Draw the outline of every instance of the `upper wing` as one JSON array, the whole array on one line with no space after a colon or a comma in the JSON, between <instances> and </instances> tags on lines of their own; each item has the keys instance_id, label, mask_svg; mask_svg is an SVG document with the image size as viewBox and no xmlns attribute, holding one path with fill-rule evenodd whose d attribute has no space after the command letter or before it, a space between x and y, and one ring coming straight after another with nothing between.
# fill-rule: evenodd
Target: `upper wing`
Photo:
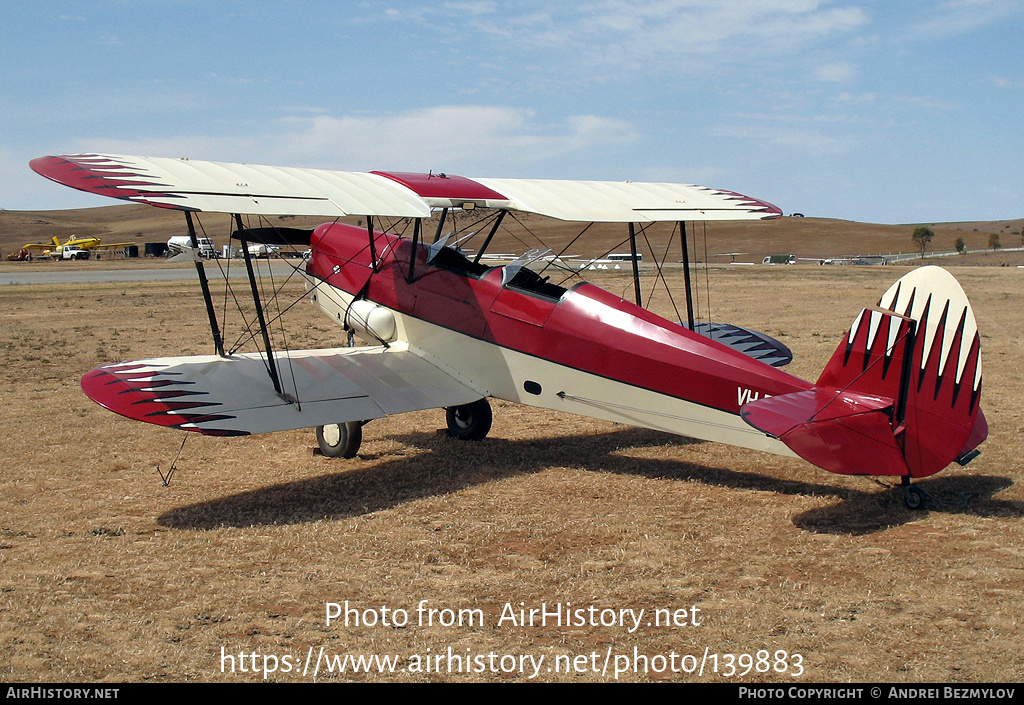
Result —
<instances>
[{"instance_id":1,"label":"upper wing","mask_svg":"<svg viewBox=\"0 0 1024 705\"><path fill-rule=\"evenodd\" d=\"M566 220L604 222L632 222L765 219L781 216L781 211L769 203L735 193L691 185L653 183L503 179L470 179L453 175L388 172L347 172L113 155L84 154L69 156L48 156L31 161L31 169L52 180L80 190L121 199L175 209L265 215L428 217L433 207L459 207L468 202L476 206L522 210Z\"/></svg>"},{"instance_id":2,"label":"upper wing","mask_svg":"<svg viewBox=\"0 0 1024 705\"><path fill-rule=\"evenodd\" d=\"M371 174L219 163L162 158L86 154L35 159L29 164L34 171L59 183L84 191L151 205L183 210L265 215L277 214L331 216L385 214L403 217L428 217L430 210L415 195L387 178Z\"/></svg>"},{"instance_id":3,"label":"upper wing","mask_svg":"<svg viewBox=\"0 0 1024 705\"><path fill-rule=\"evenodd\" d=\"M570 221L621 222L736 220L766 219L782 216L781 210L772 204L733 192L694 185L663 183L506 179L477 179L477 181L506 195L512 209L530 212Z\"/></svg>"},{"instance_id":4,"label":"upper wing","mask_svg":"<svg viewBox=\"0 0 1024 705\"><path fill-rule=\"evenodd\" d=\"M388 349L380 347L343 348L299 351L275 355L281 379L291 401L274 391L261 353L221 357L214 355L160 358L108 365L90 371L80 380L83 391L97 403L128 418L209 435L246 435L377 418L396 413L470 403L486 395L469 387L410 350L394 344Z\"/></svg>"}]
</instances>

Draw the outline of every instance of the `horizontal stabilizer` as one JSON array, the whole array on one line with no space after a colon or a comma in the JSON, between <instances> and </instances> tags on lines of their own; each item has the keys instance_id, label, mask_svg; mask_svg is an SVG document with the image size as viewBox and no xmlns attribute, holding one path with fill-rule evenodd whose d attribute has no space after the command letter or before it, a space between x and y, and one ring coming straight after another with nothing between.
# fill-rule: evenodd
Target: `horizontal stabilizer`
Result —
<instances>
[{"instance_id":1,"label":"horizontal stabilizer","mask_svg":"<svg viewBox=\"0 0 1024 705\"><path fill-rule=\"evenodd\" d=\"M741 415L750 425L783 441L790 449L809 462L835 473L902 476L907 474L907 467L892 431L889 414L894 402L891 398L817 387L809 390L763 399L743 405Z\"/></svg>"},{"instance_id":2,"label":"horizontal stabilizer","mask_svg":"<svg viewBox=\"0 0 1024 705\"><path fill-rule=\"evenodd\" d=\"M256 353L221 357L214 355L152 359L108 365L92 370L80 381L85 394L101 405L128 418L209 435L247 435L377 418L396 413L470 403L485 395L467 386L412 351L393 344L390 348L364 347L301 351L275 354L275 359L286 396L275 391L262 354Z\"/></svg>"},{"instance_id":3,"label":"horizontal stabilizer","mask_svg":"<svg viewBox=\"0 0 1024 705\"><path fill-rule=\"evenodd\" d=\"M694 325L693 330L703 336L723 344L752 358L758 360L774 367L782 367L792 362L793 356L789 348L779 341L765 334L738 326L729 324L706 322L699 322ZM682 322L683 327L689 327L686 323Z\"/></svg>"}]
</instances>

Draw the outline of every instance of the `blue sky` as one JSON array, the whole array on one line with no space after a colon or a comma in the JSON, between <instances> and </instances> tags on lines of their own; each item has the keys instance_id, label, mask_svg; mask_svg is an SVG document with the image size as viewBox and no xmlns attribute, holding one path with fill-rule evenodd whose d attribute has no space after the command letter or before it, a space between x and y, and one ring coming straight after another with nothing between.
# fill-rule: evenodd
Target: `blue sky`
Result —
<instances>
[{"instance_id":1,"label":"blue sky","mask_svg":"<svg viewBox=\"0 0 1024 705\"><path fill-rule=\"evenodd\" d=\"M730 189L775 202L786 212L877 222L908 222L1019 218L1024 212L1024 0L669 0L565 2L467 0L435 2L203 0L15 1L3 3L4 40L0 46L0 208L50 209L114 203L52 184L28 170L27 161L38 156L89 151L355 170L443 171L471 176L675 181Z\"/></svg>"}]
</instances>

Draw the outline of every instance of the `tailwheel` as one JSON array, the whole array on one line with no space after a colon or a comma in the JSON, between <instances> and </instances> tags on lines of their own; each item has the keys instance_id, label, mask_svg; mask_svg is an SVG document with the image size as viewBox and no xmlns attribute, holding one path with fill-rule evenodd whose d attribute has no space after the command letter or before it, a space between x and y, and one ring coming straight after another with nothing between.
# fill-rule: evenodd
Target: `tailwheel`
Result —
<instances>
[{"instance_id":1,"label":"tailwheel","mask_svg":"<svg viewBox=\"0 0 1024 705\"><path fill-rule=\"evenodd\" d=\"M906 507L911 510L920 510L924 508L926 501L926 493L920 487L913 485L906 484L903 486L904 502Z\"/></svg>"},{"instance_id":2,"label":"tailwheel","mask_svg":"<svg viewBox=\"0 0 1024 705\"><path fill-rule=\"evenodd\" d=\"M323 455L333 458L352 458L357 454L362 440L362 421L323 425L316 428L316 435L318 446Z\"/></svg>"},{"instance_id":3,"label":"tailwheel","mask_svg":"<svg viewBox=\"0 0 1024 705\"><path fill-rule=\"evenodd\" d=\"M479 441L485 438L490 429L492 421L492 412L486 397L473 403L446 408L446 418L449 436L463 440Z\"/></svg>"}]
</instances>

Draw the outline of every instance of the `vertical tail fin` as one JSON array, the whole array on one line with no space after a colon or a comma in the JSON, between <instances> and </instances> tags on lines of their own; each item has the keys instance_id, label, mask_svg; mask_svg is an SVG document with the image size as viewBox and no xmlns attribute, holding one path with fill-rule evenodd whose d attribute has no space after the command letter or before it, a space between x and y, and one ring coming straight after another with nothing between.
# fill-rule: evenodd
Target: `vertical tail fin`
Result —
<instances>
[{"instance_id":1,"label":"vertical tail fin","mask_svg":"<svg viewBox=\"0 0 1024 705\"><path fill-rule=\"evenodd\" d=\"M911 352L905 390L898 407L905 432L902 450L912 477L921 477L933 474L978 445L987 435L987 425L979 407L982 383L982 366L980 356L980 339L974 313L960 285L949 273L938 267L931 266L917 269L900 279L881 298L879 306L916 320L915 343Z\"/></svg>"},{"instance_id":2,"label":"vertical tail fin","mask_svg":"<svg viewBox=\"0 0 1024 705\"><path fill-rule=\"evenodd\" d=\"M776 436L800 456L835 473L922 477L934 474L953 461L962 459L987 437L987 425L979 406L982 380L979 337L974 314L963 290L951 275L939 267L921 267L907 274L883 294L878 307L861 311L812 390L754 402L743 407L743 416L755 427Z\"/></svg>"}]
</instances>

